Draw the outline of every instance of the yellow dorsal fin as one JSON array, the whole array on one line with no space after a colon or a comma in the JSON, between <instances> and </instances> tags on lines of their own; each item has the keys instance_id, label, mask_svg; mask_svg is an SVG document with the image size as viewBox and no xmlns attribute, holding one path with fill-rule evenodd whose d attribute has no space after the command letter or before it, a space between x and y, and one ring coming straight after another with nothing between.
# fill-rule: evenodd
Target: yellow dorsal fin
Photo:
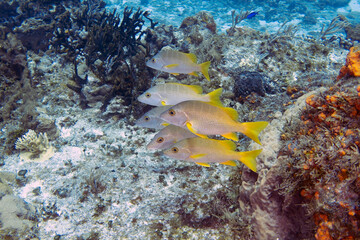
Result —
<instances>
[{"instance_id":1,"label":"yellow dorsal fin","mask_svg":"<svg viewBox=\"0 0 360 240\"><path fill-rule=\"evenodd\" d=\"M232 119L237 122L238 120L238 114L236 110L229 107L218 106L220 105L218 104L213 103L215 102L205 102L208 104L221 108L227 115L231 117L231 119Z\"/></svg>"},{"instance_id":2,"label":"yellow dorsal fin","mask_svg":"<svg viewBox=\"0 0 360 240\"><path fill-rule=\"evenodd\" d=\"M164 68L169 69L174 68L180 65L178 64L171 64L164 66Z\"/></svg>"},{"instance_id":3,"label":"yellow dorsal fin","mask_svg":"<svg viewBox=\"0 0 360 240\"><path fill-rule=\"evenodd\" d=\"M203 157L207 155L208 154L194 154L196 155L192 155L188 158L194 159L198 159Z\"/></svg>"},{"instance_id":4,"label":"yellow dorsal fin","mask_svg":"<svg viewBox=\"0 0 360 240\"><path fill-rule=\"evenodd\" d=\"M177 53L179 52L175 50L168 46L164 47L160 50L160 53L164 54L165 53L169 54L172 53Z\"/></svg>"},{"instance_id":5,"label":"yellow dorsal fin","mask_svg":"<svg viewBox=\"0 0 360 240\"><path fill-rule=\"evenodd\" d=\"M187 126L189 131L198 136L202 138L208 138L206 135L200 134L195 131L195 128L194 130L191 124L192 123L187 122L189 123L186 123L186 127Z\"/></svg>"},{"instance_id":6,"label":"yellow dorsal fin","mask_svg":"<svg viewBox=\"0 0 360 240\"><path fill-rule=\"evenodd\" d=\"M198 74L196 72L192 72L188 74L194 76L198 77Z\"/></svg>"},{"instance_id":7,"label":"yellow dorsal fin","mask_svg":"<svg viewBox=\"0 0 360 240\"><path fill-rule=\"evenodd\" d=\"M169 73L176 76L177 76L180 74L178 73Z\"/></svg>"},{"instance_id":8,"label":"yellow dorsal fin","mask_svg":"<svg viewBox=\"0 0 360 240\"><path fill-rule=\"evenodd\" d=\"M201 86L197 85L189 85L178 83L170 83L168 84L183 86L181 87L186 87L199 94L202 94L203 90Z\"/></svg>"},{"instance_id":9,"label":"yellow dorsal fin","mask_svg":"<svg viewBox=\"0 0 360 240\"><path fill-rule=\"evenodd\" d=\"M186 55L192 62L197 63L197 58L195 54L191 53L185 53Z\"/></svg>"},{"instance_id":10,"label":"yellow dorsal fin","mask_svg":"<svg viewBox=\"0 0 360 240\"><path fill-rule=\"evenodd\" d=\"M234 121L238 121L238 114L236 110L231 108L225 107L223 108L222 108Z\"/></svg>"},{"instance_id":11,"label":"yellow dorsal fin","mask_svg":"<svg viewBox=\"0 0 360 240\"><path fill-rule=\"evenodd\" d=\"M217 142L222 145L223 148L224 146L224 149L231 150L235 150L237 146L236 145L235 143L229 140L221 140Z\"/></svg>"},{"instance_id":12,"label":"yellow dorsal fin","mask_svg":"<svg viewBox=\"0 0 360 240\"><path fill-rule=\"evenodd\" d=\"M224 134L220 135L223 136L225 138L230 139L234 141L239 141L238 137L236 133L226 133L228 134Z\"/></svg>"},{"instance_id":13,"label":"yellow dorsal fin","mask_svg":"<svg viewBox=\"0 0 360 240\"><path fill-rule=\"evenodd\" d=\"M221 162L221 164L233 166L237 166L236 165L235 161L231 160L223 162Z\"/></svg>"},{"instance_id":14,"label":"yellow dorsal fin","mask_svg":"<svg viewBox=\"0 0 360 240\"><path fill-rule=\"evenodd\" d=\"M176 83L174 84L177 84L188 87L190 89L192 90L190 91L193 91L198 94L202 94L203 90L201 86L197 85L188 85Z\"/></svg>"},{"instance_id":15,"label":"yellow dorsal fin","mask_svg":"<svg viewBox=\"0 0 360 240\"><path fill-rule=\"evenodd\" d=\"M206 167L210 167L210 164L206 163L196 162L196 164Z\"/></svg>"},{"instance_id":16,"label":"yellow dorsal fin","mask_svg":"<svg viewBox=\"0 0 360 240\"><path fill-rule=\"evenodd\" d=\"M220 97L222 93L223 88L219 88L207 94L211 103L214 105L223 107L223 105L221 101L220 102Z\"/></svg>"}]
</instances>

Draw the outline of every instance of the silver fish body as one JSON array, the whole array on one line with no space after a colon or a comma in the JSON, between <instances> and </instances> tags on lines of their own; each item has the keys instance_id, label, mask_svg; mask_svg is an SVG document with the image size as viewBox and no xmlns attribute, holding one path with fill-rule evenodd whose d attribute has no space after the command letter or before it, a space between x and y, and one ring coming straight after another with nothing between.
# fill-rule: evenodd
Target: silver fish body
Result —
<instances>
[{"instance_id":1,"label":"silver fish body","mask_svg":"<svg viewBox=\"0 0 360 240\"><path fill-rule=\"evenodd\" d=\"M185 101L173 106L159 116L160 118L169 123L181 127L187 127L190 131L199 136L204 137L207 135L220 135L226 138L237 141L238 140L236 132L241 132L259 144L261 144L258 138L259 133L269 124L263 121L259 122L251 122L241 123L237 121L238 115L234 109L217 106L209 103L198 101Z\"/></svg>"},{"instance_id":2,"label":"silver fish body","mask_svg":"<svg viewBox=\"0 0 360 240\"><path fill-rule=\"evenodd\" d=\"M140 127L152 128L157 129L161 129L165 127L166 123L165 121L160 118L160 114L165 111L169 109L172 106L160 106L152 109L147 112L137 120L136 120L135 124Z\"/></svg>"},{"instance_id":3,"label":"silver fish body","mask_svg":"<svg viewBox=\"0 0 360 240\"><path fill-rule=\"evenodd\" d=\"M256 172L256 157L260 154L262 150L257 150L245 152L239 152L235 151L236 147L235 143L229 140L219 140L199 138L188 138L176 143L170 148L164 151L165 155L176 159L190 162L194 162L200 165L208 167L210 165L207 163L220 163L228 165L235 166L236 164L233 160L238 160L244 163L248 167L252 170Z\"/></svg>"},{"instance_id":4,"label":"silver fish body","mask_svg":"<svg viewBox=\"0 0 360 240\"><path fill-rule=\"evenodd\" d=\"M202 87L195 85L188 85L176 83L167 83L163 84L159 84L149 89L142 94L138 97L138 101L147 104L155 106L170 105L174 105L184 101L193 100L201 101L206 102L211 102L216 105L222 105L220 100L220 96L222 92L221 88L214 91L208 94L202 94Z\"/></svg>"},{"instance_id":5,"label":"silver fish body","mask_svg":"<svg viewBox=\"0 0 360 240\"><path fill-rule=\"evenodd\" d=\"M197 136L186 129L176 126L172 125L168 125L157 133L151 141L147 146L147 149L154 149L161 150L166 149L170 147L175 144L175 143L187 138L192 138L197 137Z\"/></svg>"},{"instance_id":6,"label":"silver fish body","mask_svg":"<svg viewBox=\"0 0 360 240\"><path fill-rule=\"evenodd\" d=\"M158 53L152 58L148 61L146 63L147 66L152 68L158 70L174 74L180 74L180 73L193 75L197 76L196 72L202 72L206 79L210 80L208 72L208 69L210 65L210 62L206 62L201 64L197 64L197 60L195 55L190 53L185 53L174 50L168 47L165 47Z\"/></svg>"}]
</instances>

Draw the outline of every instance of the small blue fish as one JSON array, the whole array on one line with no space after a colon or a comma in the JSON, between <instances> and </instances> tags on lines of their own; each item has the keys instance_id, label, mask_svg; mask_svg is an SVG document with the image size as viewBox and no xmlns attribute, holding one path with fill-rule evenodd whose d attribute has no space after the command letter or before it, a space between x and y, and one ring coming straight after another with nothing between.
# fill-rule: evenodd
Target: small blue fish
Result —
<instances>
[{"instance_id":1,"label":"small blue fish","mask_svg":"<svg viewBox=\"0 0 360 240\"><path fill-rule=\"evenodd\" d=\"M249 19L250 19L256 16L259 12L250 12L252 13L248 14L246 18Z\"/></svg>"}]
</instances>

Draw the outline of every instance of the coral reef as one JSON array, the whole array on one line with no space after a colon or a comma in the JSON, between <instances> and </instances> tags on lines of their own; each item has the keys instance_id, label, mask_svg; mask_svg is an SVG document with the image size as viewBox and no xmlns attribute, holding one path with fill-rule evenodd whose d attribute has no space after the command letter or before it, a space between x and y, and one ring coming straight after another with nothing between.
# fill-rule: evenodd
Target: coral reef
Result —
<instances>
[{"instance_id":1,"label":"coral reef","mask_svg":"<svg viewBox=\"0 0 360 240\"><path fill-rule=\"evenodd\" d=\"M346 62L344 66L340 69L340 72L337 78L338 80L343 77L346 76L350 77L351 76L359 77L360 75L360 51L359 47L351 47L349 52L346 58Z\"/></svg>"},{"instance_id":2,"label":"coral reef","mask_svg":"<svg viewBox=\"0 0 360 240\"><path fill-rule=\"evenodd\" d=\"M280 92L280 89L273 83L272 83L270 78L266 76L263 76L257 72L252 72L244 71L239 73L235 68L230 74L235 80L234 85L233 91L236 98L244 98L252 93L256 93L261 96L265 96L265 93L271 94L275 94L276 92Z\"/></svg>"},{"instance_id":3,"label":"coral reef","mask_svg":"<svg viewBox=\"0 0 360 240\"><path fill-rule=\"evenodd\" d=\"M201 61L199 62L211 61L213 65L217 64L221 61L222 53L222 44L225 40L222 36L217 34L217 27L213 17L211 14L205 11L201 11L195 15L185 18L182 22L178 30L182 34L181 38L177 41L182 51L191 52L195 54Z\"/></svg>"},{"instance_id":4,"label":"coral reef","mask_svg":"<svg viewBox=\"0 0 360 240\"><path fill-rule=\"evenodd\" d=\"M301 159L289 174L297 176L297 189L305 200L309 213L313 215L316 226L316 239L356 239L360 237L359 198L359 182L359 167L360 157L359 152L360 140L359 136L360 126L360 99L359 94L353 86L354 82L359 85L359 81L343 81L318 96L316 95L309 96L306 101L310 107L302 113L302 128L297 139L291 141L296 145L290 147L290 155ZM301 138L307 138L306 142ZM313 136L310 140L308 136Z\"/></svg>"},{"instance_id":5,"label":"coral reef","mask_svg":"<svg viewBox=\"0 0 360 240\"><path fill-rule=\"evenodd\" d=\"M22 152L19 157L25 160L44 161L50 158L54 155L54 150L50 143L49 142L46 133L35 134L37 133L33 130L29 130L26 134L17 140L15 144L15 148L22 151Z\"/></svg>"},{"instance_id":6,"label":"coral reef","mask_svg":"<svg viewBox=\"0 0 360 240\"><path fill-rule=\"evenodd\" d=\"M7 121L17 119L19 120L19 126L0 138L5 153L9 153L13 150L16 139L28 129L35 129L39 122L36 119L38 115L34 108L37 97L34 87L34 83L29 76L29 70L27 66L26 49L13 33L9 32L3 39L0 39L0 61L1 65L0 70L0 126L1 128L7 124Z\"/></svg>"},{"instance_id":7,"label":"coral reef","mask_svg":"<svg viewBox=\"0 0 360 240\"><path fill-rule=\"evenodd\" d=\"M26 72L27 67L26 64L26 49L21 43L12 33L8 33L4 39L0 39L0 61L1 65L0 70L0 103L2 108L1 111L1 121L9 119L10 112L13 110L14 106L11 106L19 99L13 100L15 94L17 89L21 88L20 83L22 79L27 77ZM23 75L25 70L25 77Z\"/></svg>"},{"instance_id":8,"label":"coral reef","mask_svg":"<svg viewBox=\"0 0 360 240\"><path fill-rule=\"evenodd\" d=\"M0 20L4 27L15 34L16 36L28 50L39 51L39 50L46 51L49 45L49 41L53 36L53 32L58 16L62 14L66 11L65 8L70 6L75 7L81 2L77 0L65 1L36 1L36 2L28 0L24 1L13 1L2 3L2 7L9 11L2 11L3 15Z\"/></svg>"},{"instance_id":9,"label":"coral reef","mask_svg":"<svg viewBox=\"0 0 360 240\"><path fill-rule=\"evenodd\" d=\"M321 24L316 15L307 9L309 3L245 1L253 10L260 5L264 7L254 21L269 32L260 32L247 27L250 21L241 23L230 32L225 29L231 27L231 9L227 10L228 18L216 22L209 12L202 12L186 18L180 26L158 25L150 19L147 12L126 8L124 16L105 11L104 1L45 1L13 1L1 2L0 21L1 100L0 143L10 155L0 157L0 168L15 175L9 186L4 186L5 179L0 176L0 189L1 207L12 201L19 207L9 219L22 220L25 227L18 230L2 228L9 224L1 219L0 237L72 239L114 239L118 238L141 239L268 239L359 239L359 233L359 90L359 78L348 76L335 81L351 42L329 36L340 32L325 34L326 40L298 35L299 29L290 11L279 15L274 8L296 9L308 18L308 24ZM198 78L191 76L175 76L165 73L159 73L145 67L145 61L166 45L183 52L194 52L201 62L211 60L210 81L200 83L206 93L223 87L221 99L225 106L236 109L242 121L267 120L272 122L261 135L264 150L258 159L258 175L242 167L232 168L223 165L209 169L188 165L145 150L154 131L133 126L132 120L149 109L132 102L135 98L152 84L179 81L185 84L199 84ZM21 161L14 148L16 140L29 130L45 133L33 137L32 146L44 146L27 154L33 157L40 156L50 146L47 137L58 150L49 161ZM244 150L249 148L249 140L241 136L236 149ZM278 28L269 28L269 22L264 23L263 19L284 23ZM132 34L125 42L120 27L124 20L123 30ZM197 8L187 6L182 10L187 13ZM34 34L38 31L45 34L43 40ZM203 1L217 6L219 1ZM36 204L37 211L33 211L31 204ZM232 1L232 8L239 6Z\"/></svg>"},{"instance_id":10,"label":"coral reef","mask_svg":"<svg viewBox=\"0 0 360 240\"><path fill-rule=\"evenodd\" d=\"M0 61L1 65L0 72L0 124L1 128L8 123L6 121L18 119L18 123L13 125L8 129L8 133L0 139L5 153L10 153L14 148L14 144L17 138L21 136L27 129L36 129L40 122L38 118L39 114L36 109L37 100L46 94L40 87L43 83L38 81L42 73L31 71L31 65L28 65L29 56L33 51L39 53L48 49L50 39L53 35L52 33L57 20L57 16L64 13L66 7L76 5L80 1L7 1L1 3L1 8L8 11L1 11L0 24L1 22L0 41Z\"/></svg>"},{"instance_id":11,"label":"coral reef","mask_svg":"<svg viewBox=\"0 0 360 240\"><path fill-rule=\"evenodd\" d=\"M16 180L14 175L10 173L4 172L0 172L0 236L4 239L20 239L27 238L31 239L37 236L38 232L35 227L38 222L36 208L19 197L15 195L13 191L11 186L15 184Z\"/></svg>"},{"instance_id":12,"label":"coral reef","mask_svg":"<svg viewBox=\"0 0 360 240\"><path fill-rule=\"evenodd\" d=\"M264 157L265 168L260 171L258 178L250 178L244 175L240 199L243 206L247 203L252 207L243 207L246 212L252 214L258 239L279 236L283 239L311 238L322 239L356 239L360 237L359 224L359 167L359 118L360 100L359 93L360 87L354 88L360 83L358 79L350 78L339 82L333 87L310 93L298 99L299 104L298 111L291 113L289 120L283 127L277 147L273 149L277 154ZM273 161L277 164L266 164L266 161ZM252 182L256 186L246 187ZM307 107L303 108L306 102Z\"/></svg>"},{"instance_id":13,"label":"coral reef","mask_svg":"<svg viewBox=\"0 0 360 240\"><path fill-rule=\"evenodd\" d=\"M194 25L198 25L200 26L202 25L209 30L214 34L216 33L216 24L213 17L207 12L206 11L202 11L200 12L194 16L191 16L184 19L181 24L180 27L181 28L187 29L187 31L192 30L193 32L195 28L195 29L200 30L196 27L194 28Z\"/></svg>"},{"instance_id":14,"label":"coral reef","mask_svg":"<svg viewBox=\"0 0 360 240\"><path fill-rule=\"evenodd\" d=\"M348 39L351 39L353 41L360 41L360 24L355 24L357 25L350 25L346 27L345 26L345 31Z\"/></svg>"},{"instance_id":15,"label":"coral reef","mask_svg":"<svg viewBox=\"0 0 360 240\"><path fill-rule=\"evenodd\" d=\"M332 20L329 25L325 28L324 24L319 34L319 39L325 40L326 38L326 36L331 35L347 28L350 24L344 16L340 15L339 15L333 19Z\"/></svg>"},{"instance_id":16,"label":"coral reef","mask_svg":"<svg viewBox=\"0 0 360 240\"><path fill-rule=\"evenodd\" d=\"M87 83L86 76L84 80L78 77L76 63L79 54L84 55L87 66L94 72L97 77L101 79L100 86L108 85L110 88L107 93L103 96L101 110L105 111L112 98L116 96L122 96L124 99L124 104L129 106L133 104L133 92L137 89L142 89L147 87L147 83L141 80L146 73L146 68L143 60L146 55L146 45L141 41L142 37L146 38L147 31L143 30L145 22L144 18L149 19L152 29L156 24L149 17L149 13L139 9L135 12L131 9L125 8L121 19L115 11L111 13L106 12L104 8L105 5L103 1L85 1L80 9L72 13L63 14L57 24L54 39L51 44L58 52L65 53L66 58L75 64L74 84L68 84L68 87L78 93L81 101L80 105L84 108L88 107L85 93L83 93L83 87Z\"/></svg>"},{"instance_id":17,"label":"coral reef","mask_svg":"<svg viewBox=\"0 0 360 240\"><path fill-rule=\"evenodd\" d=\"M254 16L258 13L247 11L240 11L239 15L238 13L237 15L235 10L233 10L231 11L232 23L231 28L227 30L227 33L230 35L232 35L235 30L237 24L238 24L242 21L248 18L250 18L251 14L255 14L252 16Z\"/></svg>"}]
</instances>

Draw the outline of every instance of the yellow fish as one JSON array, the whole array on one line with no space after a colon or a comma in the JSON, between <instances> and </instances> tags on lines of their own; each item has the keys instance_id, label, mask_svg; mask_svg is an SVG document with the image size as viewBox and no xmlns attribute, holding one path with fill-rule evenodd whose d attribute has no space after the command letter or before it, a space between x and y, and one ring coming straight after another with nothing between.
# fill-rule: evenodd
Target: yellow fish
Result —
<instances>
[{"instance_id":1,"label":"yellow fish","mask_svg":"<svg viewBox=\"0 0 360 240\"><path fill-rule=\"evenodd\" d=\"M213 104L223 106L220 100L220 96L222 92L222 87L208 94L202 94L202 90L201 86L195 85L188 85L177 83L166 83L164 84L159 84L149 89L138 97L138 101L147 104L151 105L156 106L174 105L184 101L190 100L194 100L208 102L212 102Z\"/></svg>"},{"instance_id":2,"label":"yellow fish","mask_svg":"<svg viewBox=\"0 0 360 240\"><path fill-rule=\"evenodd\" d=\"M229 140L219 140L199 138L188 138L174 144L171 148L164 151L165 155L179 160L183 160L196 163L200 165L208 167L211 166L207 163L219 163L227 165L236 166L234 160L238 160L245 164L248 168L255 172L257 171L256 164L256 157L260 154L262 150L256 150L244 152L239 152L235 151L236 147L236 144Z\"/></svg>"},{"instance_id":3,"label":"yellow fish","mask_svg":"<svg viewBox=\"0 0 360 240\"><path fill-rule=\"evenodd\" d=\"M210 65L210 61L199 64L197 64L197 58L195 54L189 53L185 53L173 50L169 47L161 48L161 51L148 61L146 63L147 66L152 68L158 70L170 73L176 75L180 74L180 73L198 76L196 72L202 72L206 79L210 81L210 76L209 78L208 70Z\"/></svg>"},{"instance_id":4,"label":"yellow fish","mask_svg":"<svg viewBox=\"0 0 360 240\"><path fill-rule=\"evenodd\" d=\"M206 135L220 135L231 140L238 141L238 138L235 132L240 132L247 136L257 143L261 145L258 136L261 131L268 125L268 122L263 121L257 122L249 122L241 123L237 121L238 117L238 113L234 109L225 107L220 107L209 103L198 101L186 101L175 105L162 113L159 117L168 123L181 127L186 127L195 134L206 139Z\"/></svg>"}]
</instances>

